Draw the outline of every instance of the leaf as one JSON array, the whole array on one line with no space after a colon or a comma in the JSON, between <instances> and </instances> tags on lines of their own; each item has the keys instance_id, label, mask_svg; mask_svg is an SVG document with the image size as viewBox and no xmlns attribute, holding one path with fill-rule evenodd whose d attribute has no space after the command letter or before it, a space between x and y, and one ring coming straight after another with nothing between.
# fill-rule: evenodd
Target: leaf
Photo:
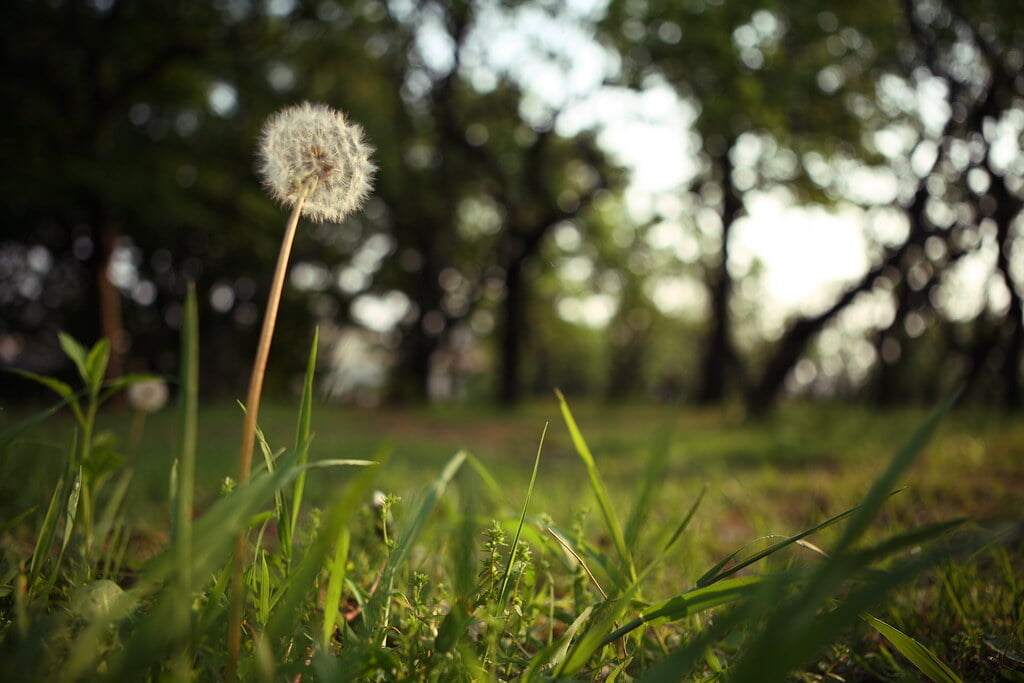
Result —
<instances>
[{"instance_id":1,"label":"leaf","mask_svg":"<svg viewBox=\"0 0 1024 683\"><path fill-rule=\"evenodd\" d=\"M64 352L73 362L77 368L80 376L85 384L89 386L89 375L87 365L87 354L85 349L79 342L69 335L63 332L58 332L58 338L60 346Z\"/></svg>"},{"instance_id":2,"label":"leaf","mask_svg":"<svg viewBox=\"0 0 1024 683\"><path fill-rule=\"evenodd\" d=\"M933 651L915 639L889 624L870 615L865 615L864 619L881 634L902 654L924 674L937 683L962 683L960 677L935 655Z\"/></svg>"},{"instance_id":3,"label":"leaf","mask_svg":"<svg viewBox=\"0 0 1024 683\"><path fill-rule=\"evenodd\" d=\"M110 354L110 341L104 338L98 341L89 352L85 360L86 384L89 389L91 396L97 397L102 386L109 360Z\"/></svg>"},{"instance_id":4,"label":"leaf","mask_svg":"<svg viewBox=\"0 0 1024 683\"><path fill-rule=\"evenodd\" d=\"M33 372L15 368L8 368L4 370L40 384L52 390L67 402L71 402L75 397L75 393L70 386L64 382L54 378L37 374Z\"/></svg>"},{"instance_id":5,"label":"leaf","mask_svg":"<svg viewBox=\"0 0 1024 683\"><path fill-rule=\"evenodd\" d=\"M46 409L34 414L23 420L15 423L0 433L0 452L6 457L5 449L14 439L28 431L51 416L56 415L58 411L66 405L71 404L79 424L83 424L83 417L78 407L78 397L73 395L58 402ZM23 371L9 371L21 375Z\"/></svg>"}]
</instances>

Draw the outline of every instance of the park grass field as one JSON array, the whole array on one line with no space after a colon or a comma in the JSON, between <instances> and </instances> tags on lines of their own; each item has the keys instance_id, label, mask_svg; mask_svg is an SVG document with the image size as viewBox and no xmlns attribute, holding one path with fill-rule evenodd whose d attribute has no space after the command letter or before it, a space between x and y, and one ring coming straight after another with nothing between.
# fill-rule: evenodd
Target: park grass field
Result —
<instances>
[{"instance_id":1,"label":"park grass field","mask_svg":"<svg viewBox=\"0 0 1024 683\"><path fill-rule=\"evenodd\" d=\"M740 547L742 558L859 504L899 447L929 414L923 407L880 411L863 406L786 404L767 420L752 423L738 411L651 404L610 405L567 398L600 472L610 501L623 518L642 496L648 508L635 553L638 561L656 556L655 539L672 527L704 492L689 527L643 590L650 595L674 595L693 586L707 568ZM428 521L410 560L413 574L443 575L429 549L441 556L468 541L483 558L489 519L514 523L526 498L541 435L547 425L526 524L576 529L609 554L613 540L602 526L599 506L554 398L508 411L460 405L421 408L362 410L314 404L310 461L329 459L387 460L374 474L374 487L397 497L390 510L399 524L411 515L424 490L458 451L472 454L476 469L464 467ZM1021 680L1024 556L1019 538L953 557L897 589L873 614L923 643L965 680ZM864 539L874 539L954 518L967 517L963 529L991 529L1021 520L1024 495L1024 420L970 406L947 414L899 483L901 489L884 503ZM96 429L134 472L125 510L134 527L130 551L140 562L166 544L173 516L168 493L179 428L175 409L141 417L125 409L101 412ZM55 484L75 426L67 415L56 415L27 433L5 449L1 500L4 521L45 503ZM895 680L920 674L873 630L861 623L796 675L807 680ZM221 497L225 478L235 474L242 409L227 402L200 406L194 516L200 516ZM343 468L321 470L307 481L304 511L328 509L356 474ZM295 409L291 403L268 402L259 420L272 450L286 449L294 438ZM807 539L814 545L780 552L769 566L778 569L813 564L842 531L838 524ZM458 520L466 497L483 499L473 530L477 537L455 543L451 537L468 532ZM3 410L5 427L28 414L24 409ZM8 531L3 541L8 548L32 542ZM727 643L716 651L724 662L731 657ZM655 483L646 474L655 460L659 463Z\"/></svg>"}]
</instances>

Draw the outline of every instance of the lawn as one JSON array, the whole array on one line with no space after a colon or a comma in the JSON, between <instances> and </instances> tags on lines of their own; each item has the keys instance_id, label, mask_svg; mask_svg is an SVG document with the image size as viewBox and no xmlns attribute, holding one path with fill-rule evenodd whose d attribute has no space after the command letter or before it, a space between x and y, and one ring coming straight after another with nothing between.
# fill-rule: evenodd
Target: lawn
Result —
<instances>
[{"instance_id":1,"label":"lawn","mask_svg":"<svg viewBox=\"0 0 1024 683\"><path fill-rule=\"evenodd\" d=\"M648 516L630 532L637 567L658 559L661 565L643 583L644 598L670 597L693 587L710 566L741 547L732 564L860 503L901 445L928 416L927 409L874 410L850 405L786 404L768 421L748 422L738 411L649 404L610 405L569 398L569 404L599 469L609 502L623 524L640 499ZM607 560L615 554L615 541L554 397L512 410L460 405L413 409L362 410L314 404L310 459L387 459L374 473L372 487L393 495L390 512L398 529L417 517L428 485L458 451L471 455L427 519L400 579L432 586L434 599L412 597L415 587L396 593L394 610L405 609L405 635L411 622L435 634L451 606L450 587L458 581L441 557L470 552L472 563L485 575L490 541L507 549L511 538L494 539L493 519L511 535L527 496L541 435L547 426L522 540L537 561L534 571L553 571L557 549L543 533L548 525L585 540L592 557ZM917 639L966 680L1024 677L1021 594L1024 558L1019 537L953 554L900 585L872 614ZM945 416L866 532L864 544L952 518L967 517L961 533L994 529L1004 522L1020 522L1024 484L1024 421L967 407ZM133 528L125 567L134 567L166 545L174 515L168 494L179 431L177 411L168 409L141 419L125 408L101 412L96 430L134 473L124 510ZM39 506L3 539L7 566L31 544L73 438L73 420L61 413L23 435L5 450L0 495L3 521ZM862 621L798 668L797 679L895 680L918 672L879 632ZM199 413L194 517L199 517L223 497L224 478L235 474L242 415L236 403L202 404ZM503 648L519 648L524 662L535 652L527 642L547 643L533 631L550 630L549 640L574 627L574 612L561 602L574 590L577 608L587 603L580 591L597 594L577 568L568 581L552 579L550 599L565 616L535 614L515 647L497 641L475 654L485 669L492 659L508 672L525 670ZM576 670L583 679L630 674L640 662L652 663L695 634L713 630L711 611L646 632L638 655L595 657ZM321 469L307 479L301 527L310 537L358 473L354 468ZM843 533L842 523L807 538L811 545L793 545L736 576L799 570L815 565ZM357 541L374 543L357 529L374 515L367 495L355 518L348 572L350 601L363 602L380 569L380 551L356 551ZM260 424L273 451L294 445L296 410L291 403L270 401L262 407ZM705 662L689 669L693 678L709 676L739 657L750 634L742 628L706 648ZM668 554L658 556L663 539L705 491L690 523ZM598 585L614 573L601 565L590 578ZM6 426L27 414L18 410L3 412ZM539 591L522 588L522 600L538 602ZM532 573L522 586L542 584Z\"/></svg>"}]
</instances>

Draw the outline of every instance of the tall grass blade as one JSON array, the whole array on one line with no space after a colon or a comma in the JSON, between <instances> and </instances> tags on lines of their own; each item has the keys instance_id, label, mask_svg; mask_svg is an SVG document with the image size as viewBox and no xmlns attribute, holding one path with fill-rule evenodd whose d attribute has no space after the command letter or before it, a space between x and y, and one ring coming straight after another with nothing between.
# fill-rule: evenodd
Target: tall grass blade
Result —
<instances>
[{"instance_id":1,"label":"tall grass blade","mask_svg":"<svg viewBox=\"0 0 1024 683\"><path fill-rule=\"evenodd\" d=\"M446 464L442 471L428 488L417 509L399 533L395 546L387 560L376 591L363 607L364 623L371 637L376 643L377 634L384 625L383 619L391 598L391 592L395 576L399 568L405 561L412 547L417 540L425 524L450 482L466 459L466 452L459 452Z\"/></svg>"},{"instance_id":2,"label":"tall grass blade","mask_svg":"<svg viewBox=\"0 0 1024 683\"><path fill-rule=\"evenodd\" d=\"M641 615L606 636L602 644L609 644L641 626L656 620L673 621L685 618L706 610L751 597L760 589L766 581L765 577L742 577L725 580L714 585L690 590L670 599L653 604L644 610Z\"/></svg>"},{"instance_id":3,"label":"tall grass blade","mask_svg":"<svg viewBox=\"0 0 1024 683\"><path fill-rule=\"evenodd\" d=\"M343 528L338 535L332 559L326 568L328 576L328 581L324 606L324 621L321 636L321 649L327 651L336 626L339 613L338 608L345 579L350 540L350 533L347 528Z\"/></svg>"},{"instance_id":4,"label":"tall grass blade","mask_svg":"<svg viewBox=\"0 0 1024 683\"><path fill-rule=\"evenodd\" d=\"M528 508L534 489L543 445L549 423L545 423L539 442L531 477L516 531L508 555L508 559L500 587L497 607L504 610L509 582Z\"/></svg>"},{"instance_id":5,"label":"tall grass blade","mask_svg":"<svg viewBox=\"0 0 1024 683\"><path fill-rule=\"evenodd\" d=\"M652 506L657 497L656 493L665 480L664 475L671 444L671 431L665 428L658 436L656 441L651 450L645 466L641 483L634 497L635 502L627 521L624 534L627 545L631 553L635 553L640 537L640 532L649 517Z\"/></svg>"},{"instance_id":6,"label":"tall grass blade","mask_svg":"<svg viewBox=\"0 0 1024 683\"><path fill-rule=\"evenodd\" d=\"M740 548L718 562L695 583L699 587L706 586L734 574L751 565L797 542L810 535L835 524L851 516L866 504L862 503L832 517L817 525L797 534L787 537L728 569L724 569L746 546Z\"/></svg>"},{"instance_id":7,"label":"tall grass blade","mask_svg":"<svg viewBox=\"0 0 1024 683\"><path fill-rule=\"evenodd\" d=\"M869 563L944 533L954 523L932 525L880 543L874 548L855 553L848 550L862 534L898 476L909 466L934 429L938 420L952 405L955 395L943 404L914 434L904 447L897 452L889 466L876 481L863 504L856 510L850 527L845 532L832 555L818 567L796 597L788 599L776 608L759 635L745 649L743 655L732 669L734 683L781 678L825 647L896 587L951 556L947 548L932 548L919 552L883 571L868 572L836 606L824 611L825 604L844 583L864 575ZM959 544L961 548L980 547L978 537Z\"/></svg>"},{"instance_id":8,"label":"tall grass blade","mask_svg":"<svg viewBox=\"0 0 1024 683\"><path fill-rule=\"evenodd\" d=\"M319 331L318 326L314 331L313 339L309 353L300 404L295 447L298 454L297 465L305 465L308 459L311 436L311 422L314 380L318 347ZM285 533L282 539L282 549L288 564L291 560L292 548L303 496L306 472L301 472L294 482L291 500L291 517L284 526Z\"/></svg>"},{"instance_id":9,"label":"tall grass blade","mask_svg":"<svg viewBox=\"0 0 1024 683\"><path fill-rule=\"evenodd\" d=\"M195 287L190 281L186 295L181 332L181 341L179 411L176 502L174 529L178 585L181 597L177 604L176 617L178 628L185 630L183 641L190 641L192 569L192 518L197 450L199 377L199 347L198 314Z\"/></svg>"},{"instance_id":10,"label":"tall grass blade","mask_svg":"<svg viewBox=\"0 0 1024 683\"><path fill-rule=\"evenodd\" d=\"M962 679L928 648L915 639L889 624L870 615L865 615L864 619L884 637L919 670L929 678L937 683L962 683Z\"/></svg>"},{"instance_id":11,"label":"tall grass blade","mask_svg":"<svg viewBox=\"0 0 1024 683\"><path fill-rule=\"evenodd\" d=\"M577 453L583 461L593 490L604 519L608 532L612 539L618 555L622 570L628 577L631 582L636 580L636 570L617 517L612 506L595 461L577 425L562 393L556 390L562 414Z\"/></svg>"},{"instance_id":12,"label":"tall grass blade","mask_svg":"<svg viewBox=\"0 0 1024 683\"><path fill-rule=\"evenodd\" d=\"M706 493L708 486L704 485L685 516L664 545L662 553L668 552L675 544L688 527L692 520Z\"/></svg>"},{"instance_id":13,"label":"tall grass blade","mask_svg":"<svg viewBox=\"0 0 1024 683\"><path fill-rule=\"evenodd\" d=\"M837 554L841 553L859 539L896 483L899 477L908 469L930 438L940 421L953 406L962 392L956 391L947 397L933 413L913 434L892 460L889 466L875 482L865 498L857 513L848 525L833 551Z\"/></svg>"},{"instance_id":14,"label":"tall grass blade","mask_svg":"<svg viewBox=\"0 0 1024 683\"><path fill-rule=\"evenodd\" d=\"M65 480L63 475L58 481L46 512L41 529L37 537L29 567L29 577L28 584L31 589L41 574L52 545L59 519L61 503L65 500Z\"/></svg>"}]
</instances>

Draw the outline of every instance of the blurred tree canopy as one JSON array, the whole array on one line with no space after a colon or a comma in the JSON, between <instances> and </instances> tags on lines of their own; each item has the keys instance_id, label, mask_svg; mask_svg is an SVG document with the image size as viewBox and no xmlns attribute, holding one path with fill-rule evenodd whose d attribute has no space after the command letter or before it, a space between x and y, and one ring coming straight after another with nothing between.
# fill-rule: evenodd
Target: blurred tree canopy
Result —
<instances>
[{"instance_id":1,"label":"blurred tree canopy","mask_svg":"<svg viewBox=\"0 0 1024 683\"><path fill-rule=\"evenodd\" d=\"M344 110L367 130L379 168L374 195L363 212L341 224L305 225L296 246L271 365L281 389L301 366L314 323L323 327L326 388L356 401L488 394L506 403L559 385L566 391L718 401L742 398L752 412L764 412L783 391L870 396L883 401L928 398L968 381L977 396L1020 407L1024 346L1022 206L1024 199L1024 12L1015 1L873 0L841 7L823 1L617 0L589 3L397 0L38 1L10 0L0 10L4 36L1 87L6 103L0 242L0 362L43 372L59 372L58 328L88 341L107 335L116 350L112 371L174 371L180 307L187 281L196 281L204 304L201 322L206 392L240 394L285 215L263 193L253 170L257 135L268 114L299 100L323 101ZM744 266L734 255L735 235L759 195L861 216L869 249L867 271L773 328L764 323L759 263ZM693 174L640 212L622 152L611 143L601 101L667 89L685 112Z\"/></svg>"}]
</instances>

